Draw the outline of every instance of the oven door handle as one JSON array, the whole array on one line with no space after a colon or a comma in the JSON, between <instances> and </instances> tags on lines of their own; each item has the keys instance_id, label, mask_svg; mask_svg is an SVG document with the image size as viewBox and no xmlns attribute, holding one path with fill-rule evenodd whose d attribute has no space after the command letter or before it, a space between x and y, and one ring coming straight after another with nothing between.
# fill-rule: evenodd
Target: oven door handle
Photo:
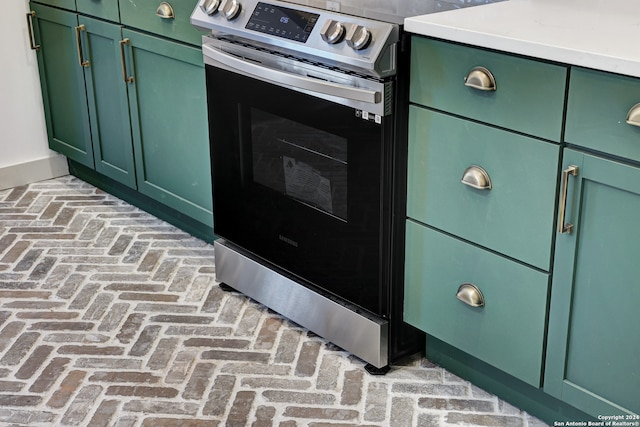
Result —
<instances>
[{"instance_id":1,"label":"oven door handle","mask_svg":"<svg viewBox=\"0 0 640 427\"><path fill-rule=\"evenodd\" d=\"M202 49L205 56L222 65L222 68L231 68L242 74L261 80L266 80L282 86L298 88L314 92L371 104L376 104L381 102L382 94L378 91L363 89L322 80L297 75L262 66L258 64L244 61L240 58L215 48L204 43Z\"/></svg>"}]
</instances>

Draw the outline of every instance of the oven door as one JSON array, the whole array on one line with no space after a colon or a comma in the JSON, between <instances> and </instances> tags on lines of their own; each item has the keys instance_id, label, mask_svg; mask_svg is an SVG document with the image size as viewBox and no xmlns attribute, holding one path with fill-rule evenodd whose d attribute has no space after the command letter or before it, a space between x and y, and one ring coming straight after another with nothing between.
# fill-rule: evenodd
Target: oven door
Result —
<instances>
[{"instance_id":1,"label":"oven door","mask_svg":"<svg viewBox=\"0 0 640 427\"><path fill-rule=\"evenodd\" d=\"M392 131L390 117L378 117L374 120L363 119L360 111L323 99L213 66L206 65L214 197L214 228L215 234L295 275L306 285L342 298L377 315L384 315L388 308L383 276L388 260L383 256L387 230L383 216L384 192L383 156Z\"/></svg>"}]
</instances>

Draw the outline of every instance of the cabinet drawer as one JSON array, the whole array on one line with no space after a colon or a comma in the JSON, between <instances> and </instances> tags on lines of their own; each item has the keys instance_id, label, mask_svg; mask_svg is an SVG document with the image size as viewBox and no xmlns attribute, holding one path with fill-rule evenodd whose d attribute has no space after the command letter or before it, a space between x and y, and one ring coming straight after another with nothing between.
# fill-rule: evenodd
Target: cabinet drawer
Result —
<instances>
[{"instance_id":1,"label":"cabinet drawer","mask_svg":"<svg viewBox=\"0 0 640 427\"><path fill-rule=\"evenodd\" d=\"M171 38L195 45L200 45L202 33L190 24L190 16L198 0L170 0L166 1L158 0L119 0L121 18L121 22L125 25L166 37ZM162 18L156 15L156 13L161 3L166 3L170 5L173 10L174 18Z\"/></svg>"},{"instance_id":2,"label":"cabinet drawer","mask_svg":"<svg viewBox=\"0 0 640 427\"><path fill-rule=\"evenodd\" d=\"M565 67L484 50L442 42L421 37L413 36L412 43L410 99L415 103L554 141L560 141L567 71ZM487 68L496 79L496 91L485 91L465 86L465 78L472 68L480 66Z\"/></svg>"},{"instance_id":3,"label":"cabinet drawer","mask_svg":"<svg viewBox=\"0 0 640 427\"><path fill-rule=\"evenodd\" d=\"M76 0L37 0L36 3L39 3L47 5L53 6L70 10L76 10Z\"/></svg>"},{"instance_id":4,"label":"cabinet drawer","mask_svg":"<svg viewBox=\"0 0 640 427\"><path fill-rule=\"evenodd\" d=\"M120 21L119 20L118 0L76 0L77 4L77 10L82 13L89 15L116 22Z\"/></svg>"},{"instance_id":5,"label":"cabinet drawer","mask_svg":"<svg viewBox=\"0 0 640 427\"><path fill-rule=\"evenodd\" d=\"M627 115L634 105L640 103L640 79L578 68L573 68L571 72L569 91L565 140L569 143L627 158L640 161L640 127L631 125L626 122ZM635 120L640 121L640 117Z\"/></svg>"},{"instance_id":6,"label":"cabinet drawer","mask_svg":"<svg viewBox=\"0 0 640 427\"><path fill-rule=\"evenodd\" d=\"M404 320L431 335L536 387L540 385L547 299L548 275L458 240L408 220L406 232L406 246ZM460 284L472 283L480 289L485 301L484 307L471 307L456 297Z\"/></svg>"},{"instance_id":7,"label":"cabinet drawer","mask_svg":"<svg viewBox=\"0 0 640 427\"><path fill-rule=\"evenodd\" d=\"M409 151L407 215L414 219L545 270L549 270L554 224L555 198L560 146L417 107L411 105L409 123ZM488 174L492 189L477 189L461 183L463 175L468 167L481 168Z\"/></svg>"}]
</instances>

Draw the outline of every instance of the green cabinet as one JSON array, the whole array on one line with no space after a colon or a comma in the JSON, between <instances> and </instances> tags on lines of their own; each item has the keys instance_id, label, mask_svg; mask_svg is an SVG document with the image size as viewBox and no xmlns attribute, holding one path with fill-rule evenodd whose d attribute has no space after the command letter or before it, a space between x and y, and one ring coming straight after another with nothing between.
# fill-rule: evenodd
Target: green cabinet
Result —
<instances>
[{"instance_id":1,"label":"green cabinet","mask_svg":"<svg viewBox=\"0 0 640 427\"><path fill-rule=\"evenodd\" d=\"M82 51L82 59L88 65L83 67L87 94L87 104L90 116L91 133L95 170L132 188L136 188L134 159L127 100L127 88L123 81L121 71L122 65L119 42L122 38L121 26L80 15L79 20Z\"/></svg>"},{"instance_id":2,"label":"green cabinet","mask_svg":"<svg viewBox=\"0 0 640 427\"><path fill-rule=\"evenodd\" d=\"M78 14L36 4L32 4L32 19L35 42L39 45L37 52L46 123L50 148L65 155L70 159L90 167L94 165L92 144L83 67L79 64L77 31L78 23Z\"/></svg>"},{"instance_id":3,"label":"green cabinet","mask_svg":"<svg viewBox=\"0 0 640 427\"><path fill-rule=\"evenodd\" d=\"M115 0L104 1L106 0L76 0L77 11L84 14L115 22L119 22L119 11L118 2Z\"/></svg>"},{"instance_id":4,"label":"green cabinet","mask_svg":"<svg viewBox=\"0 0 640 427\"><path fill-rule=\"evenodd\" d=\"M558 142L561 136L567 67L477 48L421 37L413 37L411 52L411 78L410 97L411 101L428 107L462 116L489 124Z\"/></svg>"},{"instance_id":5,"label":"green cabinet","mask_svg":"<svg viewBox=\"0 0 640 427\"><path fill-rule=\"evenodd\" d=\"M427 332L427 357L547 421L588 421L590 417L621 416L623 421L637 423L640 412L640 335L636 318L640 308L640 266L636 258L640 232L637 215L640 210L640 79L576 67L568 67L415 36L412 48L408 183L405 283L405 321ZM495 71L497 91L469 91L460 76L475 63ZM481 307L470 307L452 298L458 286L472 283L487 303ZM474 176L484 183L479 189L460 187L460 170L472 164L487 174ZM513 94L528 100L522 107L510 101ZM532 114L533 109L551 116ZM506 87L514 93L498 93Z\"/></svg>"},{"instance_id":6,"label":"green cabinet","mask_svg":"<svg viewBox=\"0 0 640 427\"><path fill-rule=\"evenodd\" d=\"M121 21L123 25L167 38L177 40L186 43L200 46L203 33L190 24L190 17L197 2L193 0L168 1L174 17L163 17L157 13L159 6L166 2L159 0L133 1L127 0L120 0L119 4L120 8ZM83 0L95 2L95 0Z\"/></svg>"},{"instance_id":7,"label":"green cabinet","mask_svg":"<svg viewBox=\"0 0 640 427\"><path fill-rule=\"evenodd\" d=\"M135 172L127 100L127 89L120 76L121 63L119 45L121 37L121 26L74 13L33 3L31 8L35 13L34 25L35 39L41 45L38 51L41 81L50 148L61 153L74 160L130 187L135 188Z\"/></svg>"},{"instance_id":8,"label":"green cabinet","mask_svg":"<svg viewBox=\"0 0 640 427\"><path fill-rule=\"evenodd\" d=\"M549 275L439 232L410 220L407 225L405 276L405 321L425 331L430 335L448 343L536 387L540 386L545 333L546 309ZM474 306L456 297L461 293L472 290L482 296L482 305Z\"/></svg>"},{"instance_id":9,"label":"green cabinet","mask_svg":"<svg viewBox=\"0 0 640 427\"><path fill-rule=\"evenodd\" d=\"M66 9L71 10L76 10L76 0L40 0L39 3Z\"/></svg>"},{"instance_id":10,"label":"green cabinet","mask_svg":"<svg viewBox=\"0 0 640 427\"><path fill-rule=\"evenodd\" d=\"M534 387L542 384L546 333L547 303L551 266L558 168L561 148L559 144L567 69L560 66L414 36L412 47L408 144L406 246L405 251L404 320L427 333L427 356L431 356L429 342L433 337ZM496 79L494 91L465 85L465 74L479 65ZM486 296L486 306L476 307L459 301L455 296L467 293L471 288ZM560 116L546 121L549 112L555 112ZM533 116L544 119L532 121Z\"/></svg>"},{"instance_id":11,"label":"green cabinet","mask_svg":"<svg viewBox=\"0 0 640 427\"><path fill-rule=\"evenodd\" d=\"M131 78L129 84L129 101L136 162L137 182L139 191L205 224L210 224L212 215L210 162L208 141L207 110L203 59L200 49L126 29L123 35L128 42L125 47L127 76Z\"/></svg>"},{"instance_id":12,"label":"green cabinet","mask_svg":"<svg viewBox=\"0 0 640 427\"><path fill-rule=\"evenodd\" d=\"M640 124L632 113L640 108L640 79L574 67L571 72L568 96L565 141L576 147L564 149L562 194L568 195L559 202L558 213L563 223L558 226L551 298L544 391L594 416L603 415L640 414L640 367L638 363L640 340L636 319L640 305L639 267L635 256L640 235L637 218L640 207L640 168L636 165L640 157ZM585 150L597 150L598 155Z\"/></svg>"},{"instance_id":13,"label":"green cabinet","mask_svg":"<svg viewBox=\"0 0 640 427\"><path fill-rule=\"evenodd\" d=\"M603 415L640 414L640 365L637 360L640 353L640 334L637 320L640 304L640 265L637 258L640 229L638 225L638 213L640 209L640 168L631 166L566 148L564 158L564 167L574 166L578 168L576 177L569 175L565 222L573 224L572 232L557 235L551 302L544 390L594 416Z\"/></svg>"},{"instance_id":14,"label":"green cabinet","mask_svg":"<svg viewBox=\"0 0 640 427\"><path fill-rule=\"evenodd\" d=\"M92 0L78 0L78 10L64 10L33 2L31 15L35 42L41 44L37 51L50 147L99 174L93 183L100 184L103 175L160 204L170 209L169 221L173 215L182 226L183 218L196 221L210 231L213 223L211 178L204 65L200 48L165 37L156 37L120 24L119 19L141 14L118 6L118 2L98 3ZM151 16L139 20L147 25L159 25L158 29L181 28L176 34L183 34L189 30L187 9L192 9L194 2L182 2L176 13L177 22L156 16L154 5ZM76 6L56 0L53 5L60 7ZM161 35L173 36L172 32L161 31ZM145 207L152 205L144 200L139 203ZM130 201L136 204L135 195Z\"/></svg>"},{"instance_id":15,"label":"green cabinet","mask_svg":"<svg viewBox=\"0 0 640 427\"><path fill-rule=\"evenodd\" d=\"M409 116L409 146L407 215L411 218L544 270L550 270L551 246L553 234L556 179L560 149L557 145L416 106L411 106ZM483 171L491 182L491 188L480 189L470 186L467 180L479 171Z\"/></svg>"},{"instance_id":16,"label":"green cabinet","mask_svg":"<svg viewBox=\"0 0 640 427\"><path fill-rule=\"evenodd\" d=\"M629 125L626 120L635 112L640 111L640 79L592 70L574 67L571 72L567 110L565 142L592 150L640 162L640 127ZM637 125L639 119L635 118Z\"/></svg>"}]
</instances>

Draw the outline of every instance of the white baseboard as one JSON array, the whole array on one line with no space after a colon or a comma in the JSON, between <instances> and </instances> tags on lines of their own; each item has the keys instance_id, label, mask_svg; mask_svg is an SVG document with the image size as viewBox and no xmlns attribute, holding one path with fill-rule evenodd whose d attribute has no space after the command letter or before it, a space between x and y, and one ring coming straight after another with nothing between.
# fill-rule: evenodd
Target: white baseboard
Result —
<instances>
[{"instance_id":1,"label":"white baseboard","mask_svg":"<svg viewBox=\"0 0 640 427\"><path fill-rule=\"evenodd\" d=\"M19 164L11 165L4 167L0 167L0 190L28 184L35 182L54 178L69 174L68 166L66 157L61 155L56 155Z\"/></svg>"}]
</instances>

